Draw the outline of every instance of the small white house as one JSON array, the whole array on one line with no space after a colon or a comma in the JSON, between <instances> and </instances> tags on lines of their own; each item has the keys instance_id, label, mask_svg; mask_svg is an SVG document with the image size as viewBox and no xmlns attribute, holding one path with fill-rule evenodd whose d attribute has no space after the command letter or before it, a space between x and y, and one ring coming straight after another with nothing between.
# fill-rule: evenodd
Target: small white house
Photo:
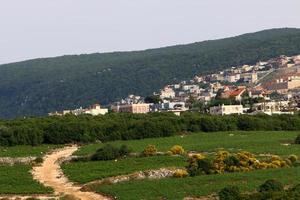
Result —
<instances>
[{"instance_id":1,"label":"small white house","mask_svg":"<svg viewBox=\"0 0 300 200\"><path fill-rule=\"evenodd\" d=\"M243 105L223 105L225 104L217 106L211 107L210 108L210 114L215 115L224 115L239 114L243 114Z\"/></svg>"}]
</instances>

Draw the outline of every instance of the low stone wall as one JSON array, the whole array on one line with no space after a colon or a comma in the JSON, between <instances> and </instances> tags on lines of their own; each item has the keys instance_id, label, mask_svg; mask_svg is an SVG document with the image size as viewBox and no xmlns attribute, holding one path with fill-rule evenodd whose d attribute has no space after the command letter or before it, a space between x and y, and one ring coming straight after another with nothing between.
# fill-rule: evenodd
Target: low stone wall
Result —
<instances>
[{"instance_id":1,"label":"low stone wall","mask_svg":"<svg viewBox=\"0 0 300 200\"><path fill-rule=\"evenodd\" d=\"M37 194L38 195L0 195L0 199L11 200L25 200L30 199L47 200L57 200L60 198L56 196L54 196L48 195L50 196L45 195L41 195Z\"/></svg>"},{"instance_id":2,"label":"low stone wall","mask_svg":"<svg viewBox=\"0 0 300 200\"><path fill-rule=\"evenodd\" d=\"M38 157L18 157L14 158L10 157L0 157L0 165L10 165L10 166L18 164L30 164L34 162L34 160Z\"/></svg>"},{"instance_id":3,"label":"low stone wall","mask_svg":"<svg viewBox=\"0 0 300 200\"><path fill-rule=\"evenodd\" d=\"M173 177L174 174L176 170L175 168L160 168L162 169L153 170L141 171L126 175L122 175L118 176L110 177L104 179L91 182L84 185L83 190L88 187L95 184L99 185L104 184L114 184L118 183L132 180L149 179L160 179L169 177Z\"/></svg>"}]
</instances>

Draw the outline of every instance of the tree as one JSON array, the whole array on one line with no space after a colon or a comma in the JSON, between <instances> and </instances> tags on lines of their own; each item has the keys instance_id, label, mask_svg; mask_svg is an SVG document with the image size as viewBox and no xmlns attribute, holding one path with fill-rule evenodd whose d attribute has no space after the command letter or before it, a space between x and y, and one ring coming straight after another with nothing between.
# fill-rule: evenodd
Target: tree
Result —
<instances>
[{"instance_id":1,"label":"tree","mask_svg":"<svg viewBox=\"0 0 300 200\"><path fill-rule=\"evenodd\" d=\"M144 103L150 103L157 104L161 102L162 102L162 101L159 96L155 95L151 95L153 96L147 96L144 101L146 102Z\"/></svg>"}]
</instances>

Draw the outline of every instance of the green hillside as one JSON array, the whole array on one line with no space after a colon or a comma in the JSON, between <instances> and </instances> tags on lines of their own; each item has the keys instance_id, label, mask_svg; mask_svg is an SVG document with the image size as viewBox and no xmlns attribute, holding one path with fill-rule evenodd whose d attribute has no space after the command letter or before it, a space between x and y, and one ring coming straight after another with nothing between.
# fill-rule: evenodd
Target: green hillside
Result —
<instances>
[{"instance_id":1,"label":"green hillside","mask_svg":"<svg viewBox=\"0 0 300 200\"><path fill-rule=\"evenodd\" d=\"M43 115L50 111L89 105L96 102L106 104L132 93L143 95L147 95L160 88L165 84L191 78L196 74L209 72L229 66L246 63L250 64L262 59L274 57L282 54L291 55L300 53L300 29L273 29L220 40L208 41L149 50L130 52L122 52L66 56L51 58L38 59L4 65L0 65L0 118L9 118L27 115Z\"/></svg>"}]
</instances>

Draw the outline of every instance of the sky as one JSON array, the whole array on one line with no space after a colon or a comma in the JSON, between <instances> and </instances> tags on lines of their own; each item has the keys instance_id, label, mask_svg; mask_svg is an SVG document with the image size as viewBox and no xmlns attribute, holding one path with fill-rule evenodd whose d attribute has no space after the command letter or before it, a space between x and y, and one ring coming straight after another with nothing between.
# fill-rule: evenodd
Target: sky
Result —
<instances>
[{"instance_id":1,"label":"sky","mask_svg":"<svg viewBox=\"0 0 300 200\"><path fill-rule=\"evenodd\" d=\"M272 28L291 27L300 28L300 0L294 0L25 0L0 0L0 64L42 57L50 57L63 55L118 51L139 50L201 41L205 40L222 38Z\"/></svg>"}]
</instances>

